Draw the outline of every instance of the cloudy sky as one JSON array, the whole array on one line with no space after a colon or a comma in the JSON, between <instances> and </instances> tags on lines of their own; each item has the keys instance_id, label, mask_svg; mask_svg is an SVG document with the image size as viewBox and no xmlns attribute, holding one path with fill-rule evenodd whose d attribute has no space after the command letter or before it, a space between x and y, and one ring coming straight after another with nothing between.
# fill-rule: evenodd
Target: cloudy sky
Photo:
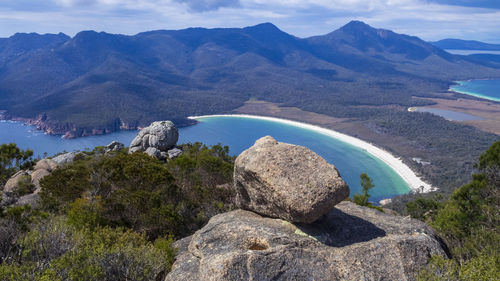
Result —
<instances>
[{"instance_id":1,"label":"cloudy sky","mask_svg":"<svg viewBox=\"0 0 500 281\"><path fill-rule=\"evenodd\" d=\"M0 37L7 37L17 32L57 33L63 32L71 36L82 30L90 29L112 33L133 34L143 31L161 29L178 29L196 26L201 27L242 27L265 22L272 22L284 31L299 37L304 37L329 33L354 19L363 21L375 27L418 36L426 40L437 40L445 38L475 39L493 43L500 43L500 0L186 0L4 0L0 0Z\"/></svg>"}]
</instances>

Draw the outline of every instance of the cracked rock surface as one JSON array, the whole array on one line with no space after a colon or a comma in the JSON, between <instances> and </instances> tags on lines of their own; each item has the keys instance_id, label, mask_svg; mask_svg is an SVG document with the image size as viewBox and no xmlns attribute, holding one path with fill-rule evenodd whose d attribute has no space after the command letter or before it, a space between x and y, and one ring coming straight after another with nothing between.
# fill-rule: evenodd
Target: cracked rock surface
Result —
<instances>
[{"instance_id":1,"label":"cracked rock surface","mask_svg":"<svg viewBox=\"0 0 500 281\"><path fill-rule=\"evenodd\" d=\"M446 256L439 239L431 228L419 221L404 217L389 215L344 201L318 220L311 224L293 224L283 220L263 217L250 211L237 210L212 217L208 224L193 235L176 242L175 246L179 249L177 259L165 281L212 280L224 281L247 280L414 280L415 275L426 263L431 254Z\"/></svg>"}]
</instances>

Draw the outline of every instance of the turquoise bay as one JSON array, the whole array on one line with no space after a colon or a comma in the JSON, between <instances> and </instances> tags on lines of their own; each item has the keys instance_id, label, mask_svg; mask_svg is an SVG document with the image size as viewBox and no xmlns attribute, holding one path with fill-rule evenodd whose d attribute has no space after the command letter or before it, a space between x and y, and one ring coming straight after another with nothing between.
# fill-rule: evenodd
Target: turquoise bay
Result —
<instances>
[{"instance_id":1,"label":"turquoise bay","mask_svg":"<svg viewBox=\"0 0 500 281\"><path fill-rule=\"evenodd\" d=\"M488 80L477 80L461 81L457 81L457 84L450 87L450 90L464 94L500 102L500 80L496 79L490 79Z\"/></svg>"},{"instance_id":2,"label":"turquoise bay","mask_svg":"<svg viewBox=\"0 0 500 281\"><path fill-rule=\"evenodd\" d=\"M365 171L373 180L375 187L371 193L373 202L409 192L409 187L397 173L380 160L363 150L329 136L311 130L272 121L237 117L212 117L200 119L200 123L196 125L179 129L179 143L196 142L202 142L209 145L220 143L229 146L231 154L237 155L252 145L259 138L266 135L271 135L279 141L306 146L317 153L336 166L344 180L348 183L351 189L351 195L361 191L359 175ZM96 146L105 145L114 140L121 142L128 145L135 136L137 131L123 131L101 136L96 136L67 140L62 139L57 136L46 135L39 131L34 130L32 126L27 126L20 123L8 122L0 122L0 143L16 142L23 149L29 148L34 150L36 155L42 156L45 151L49 156L64 150L68 151L90 149Z\"/></svg>"}]
</instances>

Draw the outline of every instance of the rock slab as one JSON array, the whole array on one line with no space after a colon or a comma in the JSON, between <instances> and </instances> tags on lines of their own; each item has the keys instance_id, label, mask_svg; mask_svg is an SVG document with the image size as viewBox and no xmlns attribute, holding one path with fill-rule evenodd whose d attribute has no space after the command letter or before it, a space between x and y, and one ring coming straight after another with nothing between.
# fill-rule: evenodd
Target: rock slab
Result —
<instances>
[{"instance_id":1,"label":"rock slab","mask_svg":"<svg viewBox=\"0 0 500 281\"><path fill-rule=\"evenodd\" d=\"M274 138L267 136L256 141L254 145L240 154L235 161L234 178L234 183L237 195L236 203L240 208L252 211L270 217L280 218L292 222L311 223L329 211L337 204L349 196L349 187L341 178L336 168L314 152L305 147L284 143L277 142Z\"/></svg>"},{"instance_id":2,"label":"rock slab","mask_svg":"<svg viewBox=\"0 0 500 281\"><path fill-rule=\"evenodd\" d=\"M439 239L431 228L419 221L403 217L390 215L343 201L319 220L312 224L292 224L280 219L266 218L249 211L237 210L212 217L207 225L190 237L178 241L175 245L178 249L178 257L165 281L180 281L203 280L209 281L258 280L293 280L297 281L330 280L415 280L415 276L426 263L431 255L446 256Z\"/></svg>"}]
</instances>

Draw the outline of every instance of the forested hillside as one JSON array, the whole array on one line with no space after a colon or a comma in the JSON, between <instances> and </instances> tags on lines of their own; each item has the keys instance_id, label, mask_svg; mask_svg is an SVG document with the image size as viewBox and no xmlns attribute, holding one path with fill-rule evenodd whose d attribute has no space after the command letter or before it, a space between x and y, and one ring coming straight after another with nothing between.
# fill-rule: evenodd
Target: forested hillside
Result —
<instances>
[{"instance_id":1,"label":"forested hillside","mask_svg":"<svg viewBox=\"0 0 500 281\"><path fill-rule=\"evenodd\" d=\"M128 154L128 149L105 153L102 147L92 151L78 154L72 162L56 170L41 180L42 189L39 200L31 207L27 205L9 206L4 189L0 210L0 280L22 281L33 280L163 280L174 260L175 251L171 245L173 241L187 236L204 225L211 216L232 209L234 192L232 188L233 158L228 155L228 148L218 145L209 147L197 143L183 145L183 155L166 163L162 162L143 153ZM17 155L25 156L25 150L12 153L0 149L0 158L15 160ZM0 163L0 176L9 175L18 170ZM11 196L19 196L20 187L18 185ZM12 143L11 149L17 147Z\"/></svg>"},{"instance_id":2,"label":"forested hillside","mask_svg":"<svg viewBox=\"0 0 500 281\"><path fill-rule=\"evenodd\" d=\"M424 100L416 100L412 96L431 97L447 89L452 80L485 77L500 77L500 70L454 56L418 38L371 27L361 22L354 21L329 34L302 39L290 35L267 23L241 29L214 29L192 28L175 31L163 30L146 32L131 36L83 31L71 38L63 34L54 35L20 34L0 40L0 110L6 110L6 118L21 118L32 120L48 132L76 136L87 135L146 125L155 120L172 120L180 125L188 124L187 116L226 112L238 107L251 98L282 103L292 101L300 107L311 99L332 106L343 107L341 111L329 111L330 115L355 117L355 106L396 104L408 106L431 103ZM317 111L317 107L309 106L308 110Z\"/></svg>"}]
</instances>

